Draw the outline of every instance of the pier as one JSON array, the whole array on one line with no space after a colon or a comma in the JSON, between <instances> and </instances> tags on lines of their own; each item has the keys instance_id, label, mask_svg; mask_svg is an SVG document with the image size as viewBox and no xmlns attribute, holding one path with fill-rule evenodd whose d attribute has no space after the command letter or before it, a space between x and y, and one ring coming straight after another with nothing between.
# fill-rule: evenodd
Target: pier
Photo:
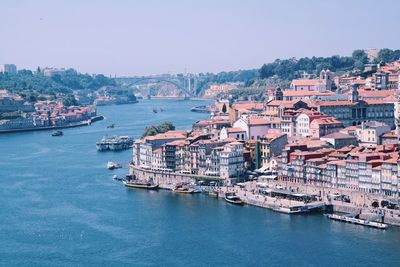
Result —
<instances>
[{"instance_id":1,"label":"pier","mask_svg":"<svg viewBox=\"0 0 400 267\"><path fill-rule=\"evenodd\" d=\"M330 219L339 221L344 222L356 224L375 228L380 229L387 229L388 225L384 223L373 221L376 219L382 218L384 216L373 216L366 220L357 218L359 215L350 214L346 215L330 214L325 215Z\"/></svg>"}]
</instances>

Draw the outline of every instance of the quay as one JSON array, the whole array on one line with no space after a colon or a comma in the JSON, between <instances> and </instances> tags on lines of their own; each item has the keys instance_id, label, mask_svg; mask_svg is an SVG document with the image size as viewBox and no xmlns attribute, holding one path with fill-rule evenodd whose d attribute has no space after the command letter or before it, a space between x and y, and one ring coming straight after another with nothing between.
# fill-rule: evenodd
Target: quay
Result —
<instances>
[{"instance_id":1,"label":"quay","mask_svg":"<svg viewBox=\"0 0 400 267\"><path fill-rule=\"evenodd\" d=\"M221 186L208 188L218 193L218 199L224 199L225 193L235 193L246 204L279 212L289 214L307 213L317 211L321 212L324 211L334 214L339 213L356 213L359 218L357 222L355 220L353 223L367 226L384 228L384 225L393 225L400 226L400 212L386 209L372 209L367 207L363 207L355 203L345 203L342 201L328 200L327 197L329 191L319 197L318 193L320 189L308 185L306 191L300 184L292 184L282 189L265 190L261 184L263 185L268 184L268 188L281 188L281 181L275 181L262 182L250 181L230 186ZM213 181L223 183L223 179L213 176L196 175L141 168L136 166L131 163L129 166L129 174L134 175L136 179L145 180L151 179L162 189L172 190L174 184L181 183L194 183L200 181ZM289 198L280 197L279 195L274 197L272 193L283 195L289 195ZM379 218L383 222L375 222ZM331 218L336 219L337 215ZM267 194L261 194L265 192L266 190Z\"/></svg>"},{"instance_id":2,"label":"quay","mask_svg":"<svg viewBox=\"0 0 400 267\"><path fill-rule=\"evenodd\" d=\"M66 125L37 127L29 128L22 128L12 129L0 130L0 134L6 133L23 132L36 131L55 130L69 128L79 127L84 126L88 126L92 124L94 122L100 121L104 119L104 116L100 115L92 117L88 120L82 121L75 123L66 124Z\"/></svg>"}]
</instances>

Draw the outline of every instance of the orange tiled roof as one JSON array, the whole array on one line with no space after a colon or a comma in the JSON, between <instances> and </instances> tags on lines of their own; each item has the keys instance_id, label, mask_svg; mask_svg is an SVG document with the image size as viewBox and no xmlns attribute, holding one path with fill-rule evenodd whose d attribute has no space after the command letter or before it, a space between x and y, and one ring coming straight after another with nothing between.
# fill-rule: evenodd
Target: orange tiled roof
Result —
<instances>
[{"instance_id":1,"label":"orange tiled roof","mask_svg":"<svg viewBox=\"0 0 400 267\"><path fill-rule=\"evenodd\" d=\"M309 79L296 79L292 81L292 84L295 86L313 86L317 85L320 81L321 80Z\"/></svg>"}]
</instances>

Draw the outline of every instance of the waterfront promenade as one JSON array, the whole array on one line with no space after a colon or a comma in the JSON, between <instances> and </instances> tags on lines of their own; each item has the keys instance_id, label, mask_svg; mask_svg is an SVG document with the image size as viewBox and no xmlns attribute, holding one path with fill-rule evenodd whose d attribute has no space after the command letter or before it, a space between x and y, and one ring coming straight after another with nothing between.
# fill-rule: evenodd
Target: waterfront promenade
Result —
<instances>
[{"instance_id":1,"label":"waterfront promenade","mask_svg":"<svg viewBox=\"0 0 400 267\"><path fill-rule=\"evenodd\" d=\"M86 120L74 123L71 123L63 125L46 126L40 127L26 128L8 129L0 130L0 134L5 133L27 132L34 131L58 130L61 129L72 128L91 125L94 122L99 121L104 119L104 116L100 115L98 115Z\"/></svg>"},{"instance_id":2,"label":"waterfront promenade","mask_svg":"<svg viewBox=\"0 0 400 267\"><path fill-rule=\"evenodd\" d=\"M384 214L384 221L389 224L400 226L400 211L383 208L372 208L372 201L376 200L380 201L383 199L373 194L366 194L349 190L338 190L331 188L324 188L310 185L272 180L261 183L270 188L280 188L298 193L314 195L319 199L310 203L305 203L301 201L290 200L282 198L269 197L260 193L261 189L259 186L260 182L252 181L233 186L222 186L217 188L219 194L219 198L223 198L227 192L234 192L247 204L276 211L285 212L289 209L295 207L316 208L325 206L332 207L332 212L349 213L360 213L360 217L365 218L371 217L371 215L379 213ZM137 179L144 180L152 179L160 188L171 190L176 183L194 183L200 180L209 180L222 181L217 177L196 175L167 172L139 168L131 164L129 174L137 176ZM335 193L350 196L350 202L348 203L330 198L328 196Z\"/></svg>"}]
</instances>

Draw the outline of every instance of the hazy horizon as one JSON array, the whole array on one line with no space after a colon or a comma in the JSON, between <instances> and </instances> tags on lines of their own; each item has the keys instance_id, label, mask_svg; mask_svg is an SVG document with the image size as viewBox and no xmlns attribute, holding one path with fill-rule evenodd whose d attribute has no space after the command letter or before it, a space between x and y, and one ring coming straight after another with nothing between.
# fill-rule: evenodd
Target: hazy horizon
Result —
<instances>
[{"instance_id":1,"label":"hazy horizon","mask_svg":"<svg viewBox=\"0 0 400 267\"><path fill-rule=\"evenodd\" d=\"M32 1L6 1L0 2L0 14L3 22L0 28L0 63L15 63L19 69L35 69L39 66L44 67L74 68L81 72L126 76L189 72L194 73L227 71L259 68L264 63L271 62L277 58L348 55L355 49L372 48L400 49L400 38L395 31L400 23L400 18L396 12L400 7L400 2L388 0L382 1L338 1L334 4L326 1L295 1L283 0L278 2L254 0L250 1L213 1L207 0L199 2L169 1L145 1L141 2L119 1L52 1L48 0ZM385 11L382 15L375 12L380 9Z\"/></svg>"}]
</instances>

